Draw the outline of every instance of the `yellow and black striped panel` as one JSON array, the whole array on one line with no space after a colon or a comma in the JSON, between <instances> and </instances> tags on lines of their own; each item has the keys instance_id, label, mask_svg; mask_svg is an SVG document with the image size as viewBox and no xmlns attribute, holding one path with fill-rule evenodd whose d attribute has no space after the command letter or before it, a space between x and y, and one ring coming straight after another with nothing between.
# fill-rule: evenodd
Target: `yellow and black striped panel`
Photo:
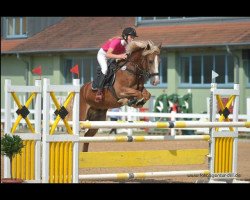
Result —
<instances>
[{"instance_id":1,"label":"yellow and black striped panel","mask_svg":"<svg viewBox=\"0 0 250 200\"><path fill-rule=\"evenodd\" d=\"M20 178L26 180L35 180L35 142L37 141L31 140L30 140L23 141L24 145L25 145L22 149L22 153L14 156L12 162L12 177L15 178Z\"/></svg>"},{"instance_id":2,"label":"yellow and black striped panel","mask_svg":"<svg viewBox=\"0 0 250 200\"><path fill-rule=\"evenodd\" d=\"M73 157L73 143L71 142L51 142L50 145L50 151L49 170L49 183L72 183L72 173L73 167L72 169Z\"/></svg>"},{"instance_id":3,"label":"yellow and black striped panel","mask_svg":"<svg viewBox=\"0 0 250 200\"><path fill-rule=\"evenodd\" d=\"M232 173L233 155L233 142L234 138L230 137L219 137L215 139L215 147L214 166L214 172L217 173Z\"/></svg>"}]
</instances>

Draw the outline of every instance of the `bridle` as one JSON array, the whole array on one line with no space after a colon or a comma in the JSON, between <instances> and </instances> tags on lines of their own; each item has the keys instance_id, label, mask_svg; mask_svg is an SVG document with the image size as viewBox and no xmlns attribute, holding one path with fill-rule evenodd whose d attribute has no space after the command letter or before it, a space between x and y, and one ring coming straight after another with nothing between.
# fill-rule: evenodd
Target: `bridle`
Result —
<instances>
[{"instance_id":1,"label":"bridle","mask_svg":"<svg viewBox=\"0 0 250 200\"><path fill-rule=\"evenodd\" d=\"M144 81L144 82L150 78L154 76L156 76L160 74L158 73L150 73L145 69L141 69L143 68L139 65L141 64L142 66L143 60L144 59L142 59L140 64L139 64L133 60L131 60L131 54L129 54L128 53L127 58L120 66L118 61L116 68L114 69L114 73L115 73L128 63L131 63L135 70L127 68L124 70L131 74L135 76L137 79L137 88L139 88L140 80ZM118 100L119 100L118 96L117 95L113 86L109 88L114 97Z\"/></svg>"},{"instance_id":2,"label":"bridle","mask_svg":"<svg viewBox=\"0 0 250 200\"><path fill-rule=\"evenodd\" d=\"M132 63L132 66L136 69L134 70L127 68L126 67L126 71L127 71L132 74L136 76L137 77L141 78L142 77L146 78L146 80L154 76L156 76L160 74L158 73L151 73L146 69L142 69L141 64L143 63L143 59L139 65L136 61L130 60L131 56L131 54L127 57L126 61L120 68L126 64L127 63Z\"/></svg>"}]
</instances>

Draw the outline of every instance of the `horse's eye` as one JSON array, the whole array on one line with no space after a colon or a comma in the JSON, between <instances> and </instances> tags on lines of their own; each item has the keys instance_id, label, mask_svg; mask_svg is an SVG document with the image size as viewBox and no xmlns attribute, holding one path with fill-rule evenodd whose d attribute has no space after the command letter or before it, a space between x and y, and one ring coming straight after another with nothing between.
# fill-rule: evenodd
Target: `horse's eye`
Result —
<instances>
[{"instance_id":1,"label":"horse's eye","mask_svg":"<svg viewBox=\"0 0 250 200\"><path fill-rule=\"evenodd\" d=\"M149 60L149 64L153 64L153 60Z\"/></svg>"}]
</instances>

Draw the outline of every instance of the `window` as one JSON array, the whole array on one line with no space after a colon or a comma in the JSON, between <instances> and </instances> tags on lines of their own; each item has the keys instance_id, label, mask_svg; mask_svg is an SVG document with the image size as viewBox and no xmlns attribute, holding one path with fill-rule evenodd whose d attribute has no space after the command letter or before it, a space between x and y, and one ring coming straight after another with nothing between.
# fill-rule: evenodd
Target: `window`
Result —
<instances>
[{"instance_id":1,"label":"window","mask_svg":"<svg viewBox=\"0 0 250 200\"><path fill-rule=\"evenodd\" d=\"M65 83L67 84L71 84L73 79L73 73L70 73L70 69L74 66L73 63L73 59L65 59L64 62L64 72L63 74L65 79Z\"/></svg>"},{"instance_id":2,"label":"window","mask_svg":"<svg viewBox=\"0 0 250 200\"><path fill-rule=\"evenodd\" d=\"M245 71L247 76L247 86L250 87L250 49L243 49L242 52L242 57L244 69L247 71Z\"/></svg>"},{"instance_id":3,"label":"window","mask_svg":"<svg viewBox=\"0 0 250 200\"><path fill-rule=\"evenodd\" d=\"M234 66L233 57L228 55L196 55L192 56L181 56L180 59L180 75L181 73L180 81L181 85L191 85L210 84L211 82L211 76L212 70L213 70L220 75L216 78L216 82L219 84L230 84L234 82Z\"/></svg>"},{"instance_id":4,"label":"window","mask_svg":"<svg viewBox=\"0 0 250 200\"><path fill-rule=\"evenodd\" d=\"M243 60L243 65L245 70L246 68L247 82L247 86L250 87L250 59L248 60Z\"/></svg>"},{"instance_id":5,"label":"window","mask_svg":"<svg viewBox=\"0 0 250 200\"><path fill-rule=\"evenodd\" d=\"M167 56L163 56L161 57L160 68L160 76L161 84L167 84L167 74L168 76L167 71L168 67L167 66Z\"/></svg>"},{"instance_id":6,"label":"window","mask_svg":"<svg viewBox=\"0 0 250 200\"><path fill-rule=\"evenodd\" d=\"M226 77L228 82L233 83L234 81L234 72L233 74L234 70L234 61L232 56L227 56L227 60L225 61L227 61L226 66L227 64L227 70L229 75Z\"/></svg>"},{"instance_id":7,"label":"window","mask_svg":"<svg viewBox=\"0 0 250 200\"><path fill-rule=\"evenodd\" d=\"M162 87L166 87L167 85L167 67L168 69L167 64L167 57L168 56L164 55L165 56L161 55L160 60L159 70L160 78L160 82L158 86ZM145 85L145 87L152 87L151 83L150 85L150 79Z\"/></svg>"},{"instance_id":8,"label":"window","mask_svg":"<svg viewBox=\"0 0 250 200\"><path fill-rule=\"evenodd\" d=\"M144 22L149 21L164 21L162 20L166 21L169 21L179 19L194 18L198 18L196 17L170 17L164 16L166 17L138 17L138 21L141 22L146 21Z\"/></svg>"},{"instance_id":9,"label":"window","mask_svg":"<svg viewBox=\"0 0 250 200\"><path fill-rule=\"evenodd\" d=\"M97 65L98 65L96 57L85 57L83 58L79 57L75 57L73 58L65 58L63 62L63 74L65 79L65 83L67 84L71 84L74 77L77 78L75 77L77 76L70 72L70 69L76 65L77 63L79 68L80 80L81 84L84 84L88 82L93 81L94 77L95 77Z\"/></svg>"},{"instance_id":10,"label":"window","mask_svg":"<svg viewBox=\"0 0 250 200\"><path fill-rule=\"evenodd\" d=\"M203 68L201 65L201 69L202 67L204 72L203 79L204 79L203 83L208 84L210 84L212 80L211 79L211 75L210 75L213 69L213 56L204 56L203 59Z\"/></svg>"},{"instance_id":11,"label":"window","mask_svg":"<svg viewBox=\"0 0 250 200\"><path fill-rule=\"evenodd\" d=\"M247 84L250 88L250 60L248 60L247 65L247 77L248 81Z\"/></svg>"},{"instance_id":12,"label":"window","mask_svg":"<svg viewBox=\"0 0 250 200\"><path fill-rule=\"evenodd\" d=\"M140 19L141 21L148 20L154 20L155 17L141 17Z\"/></svg>"},{"instance_id":13,"label":"window","mask_svg":"<svg viewBox=\"0 0 250 200\"><path fill-rule=\"evenodd\" d=\"M201 68L200 66L202 65L202 61L200 56L193 56L192 61L192 71L193 83L201 83L201 77L202 73Z\"/></svg>"},{"instance_id":14,"label":"window","mask_svg":"<svg viewBox=\"0 0 250 200\"><path fill-rule=\"evenodd\" d=\"M216 80L217 83L225 83L225 79L223 75L225 74L225 56L221 55L217 55L213 58L215 59L215 64L214 71L216 71L220 76L217 77Z\"/></svg>"},{"instance_id":15,"label":"window","mask_svg":"<svg viewBox=\"0 0 250 200\"><path fill-rule=\"evenodd\" d=\"M227 21L249 20L249 17L222 17L198 16L155 16L142 16L140 17L136 17L136 25L144 25L163 24L178 24L195 23L214 22L218 22L218 21L222 22Z\"/></svg>"},{"instance_id":16,"label":"window","mask_svg":"<svg viewBox=\"0 0 250 200\"><path fill-rule=\"evenodd\" d=\"M188 57L185 57L181 58L181 64L182 68L181 73L181 82L184 83L189 83L189 76L190 66L189 68L190 64L190 59Z\"/></svg>"},{"instance_id":17,"label":"window","mask_svg":"<svg viewBox=\"0 0 250 200\"><path fill-rule=\"evenodd\" d=\"M18 38L27 37L27 18L25 17L7 17L6 20L6 32L7 38Z\"/></svg>"}]
</instances>

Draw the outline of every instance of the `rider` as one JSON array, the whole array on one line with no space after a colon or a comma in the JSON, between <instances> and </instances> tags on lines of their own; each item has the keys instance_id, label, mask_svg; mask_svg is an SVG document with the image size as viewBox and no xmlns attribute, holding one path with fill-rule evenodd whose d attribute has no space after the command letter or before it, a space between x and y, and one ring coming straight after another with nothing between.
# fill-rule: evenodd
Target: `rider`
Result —
<instances>
[{"instance_id":1,"label":"rider","mask_svg":"<svg viewBox=\"0 0 250 200\"><path fill-rule=\"evenodd\" d=\"M101 68L101 73L99 74L97 87L98 91L97 90L95 101L97 102L101 102L103 98L103 89L107 72L108 68L107 61L108 58L119 59L126 59L127 57L126 53L125 52L125 48L127 44L134 40L135 37L138 37L135 29L131 27L128 27L124 29L122 33L122 37L115 37L110 39L104 43L98 52L97 57L98 62Z\"/></svg>"}]
</instances>

